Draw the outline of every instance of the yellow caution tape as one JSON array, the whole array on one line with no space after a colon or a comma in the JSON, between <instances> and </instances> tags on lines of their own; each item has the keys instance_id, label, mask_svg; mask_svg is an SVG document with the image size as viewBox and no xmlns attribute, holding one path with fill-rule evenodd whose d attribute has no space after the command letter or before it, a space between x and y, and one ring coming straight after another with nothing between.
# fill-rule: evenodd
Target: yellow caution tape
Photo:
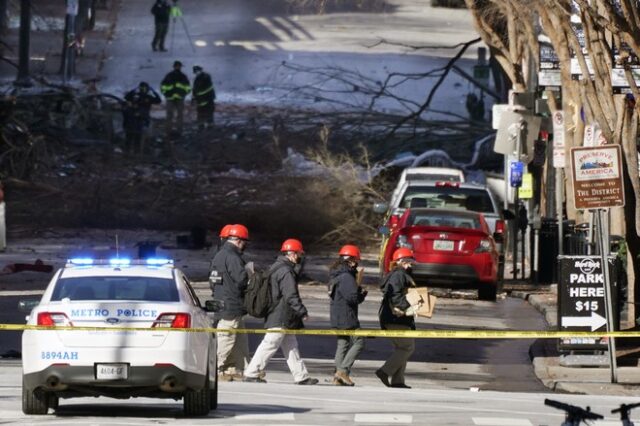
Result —
<instances>
[{"instance_id":1,"label":"yellow caution tape","mask_svg":"<svg viewBox=\"0 0 640 426\"><path fill-rule=\"evenodd\" d=\"M517 331L509 330L505 331L495 330L390 330L368 329L348 330L326 329L302 329L298 330L282 329L229 329L207 328L178 328L104 327L62 326L56 327L14 324L0 324L0 331L40 330L110 332L159 331L182 332L224 333L245 334L255 334L278 333L300 335L331 336L392 337L438 339L527 339L546 338L550 339L565 338L603 338L607 337L620 338L640 337L640 331L589 332L575 331Z\"/></svg>"}]
</instances>

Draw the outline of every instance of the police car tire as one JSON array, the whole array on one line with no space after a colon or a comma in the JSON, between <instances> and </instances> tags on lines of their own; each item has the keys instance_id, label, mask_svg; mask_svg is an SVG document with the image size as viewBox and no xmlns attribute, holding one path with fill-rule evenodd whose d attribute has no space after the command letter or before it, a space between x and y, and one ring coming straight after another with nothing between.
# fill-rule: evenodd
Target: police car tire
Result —
<instances>
[{"instance_id":1,"label":"police car tire","mask_svg":"<svg viewBox=\"0 0 640 426\"><path fill-rule=\"evenodd\" d=\"M212 389L210 389L209 407L212 411L213 410L217 409L218 403L218 376L219 375L215 374L214 384ZM217 373L217 361L216 364L215 370Z\"/></svg>"},{"instance_id":2,"label":"police car tire","mask_svg":"<svg viewBox=\"0 0 640 426\"><path fill-rule=\"evenodd\" d=\"M210 400L210 387L209 374L207 371L206 375L204 387L198 390L187 390L184 395L183 402L183 411L186 416L204 416L209 413L211 401Z\"/></svg>"},{"instance_id":3,"label":"police car tire","mask_svg":"<svg viewBox=\"0 0 640 426\"><path fill-rule=\"evenodd\" d=\"M22 409L24 414L31 415L43 415L47 414L49 406L49 395L41 389L37 389L32 391L27 389L23 383L22 392Z\"/></svg>"},{"instance_id":4,"label":"police car tire","mask_svg":"<svg viewBox=\"0 0 640 426\"><path fill-rule=\"evenodd\" d=\"M59 406L59 397L56 395L52 393L51 393L47 396L49 397L48 402L48 407L54 410L56 410Z\"/></svg>"},{"instance_id":5,"label":"police car tire","mask_svg":"<svg viewBox=\"0 0 640 426\"><path fill-rule=\"evenodd\" d=\"M481 284L478 289L478 299L484 301L496 301L497 297L497 284Z\"/></svg>"}]
</instances>

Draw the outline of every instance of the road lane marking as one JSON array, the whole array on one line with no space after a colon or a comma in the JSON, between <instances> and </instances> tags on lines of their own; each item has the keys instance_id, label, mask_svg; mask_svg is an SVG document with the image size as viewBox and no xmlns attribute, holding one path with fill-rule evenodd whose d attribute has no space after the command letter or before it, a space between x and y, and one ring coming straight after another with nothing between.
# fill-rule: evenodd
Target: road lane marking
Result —
<instances>
[{"instance_id":1,"label":"road lane marking","mask_svg":"<svg viewBox=\"0 0 640 426\"><path fill-rule=\"evenodd\" d=\"M530 421L526 419L506 418L480 418L472 417L474 424L480 426L534 426Z\"/></svg>"},{"instance_id":2,"label":"road lane marking","mask_svg":"<svg viewBox=\"0 0 640 426\"><path fill-rule=\"evenodd\" d=\"M7 296L7 297L12 296L23 296L36 295L40 295L44 294L44 290L17 290L13 291L11 290L8 290L4 291L0 291L0 297Z\"/></svg>"},{"instance_id":3,"label":"road lane marking","mask_svg":"<svg viewBox=\"0 0 640 426\"><path fill-rule=\"evenodd\" d=\"M259 17L254 20L259 23L265 27L275 36L281 41L287 42L289 41L293 41L287 32L278 27L271 22L268 18L263 17Z\"/></svg>"},{"instance_id":4,"label":"road lane marking","mask_svg":"<svg viewBox=\"0 0 640 426\"><path fill-rule=\"evenodd\" d=\"M380 414L382 413L370 414L359 413L354 415L354 422L359 423L370 423L393 424L411 424L413 420L412 415L402 414Z\"/></svg>"},{"instance_id":5,"label":"road lane marking","mask_svg":"<svg viewBox=\"0 0 640 426\"><path fill-rule=\"evenodd\" d=\"M267 413L245 414L235 414L234 418L241 421L295 421L295 416L293 412L287 412L285 413Z\"/></svg>"},{"instance_id":6,"label":"road lane marking","mask_svg":"<svg viewBox=\"0 0 640 426\"><path fill-rule=\"evenodd\" d=\"M294 24L282 17L274 17L273 20L289 30L298 40L312 40L312 38L310 37Z\"/></svg>"}]
</instances>

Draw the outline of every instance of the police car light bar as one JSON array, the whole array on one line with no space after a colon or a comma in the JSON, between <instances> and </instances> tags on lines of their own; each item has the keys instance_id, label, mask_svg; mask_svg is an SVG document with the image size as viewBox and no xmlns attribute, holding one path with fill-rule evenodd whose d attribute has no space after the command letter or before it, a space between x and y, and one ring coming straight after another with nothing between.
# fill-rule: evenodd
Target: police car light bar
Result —
<instances>
[{"instance_id":1,"label":"police car light bar","mask_svg":"<svg viewBox=\"0 0 640 426\"><path fill-rule=\"evenodd\" d=\"M120 258L102 259L82 258L72 258L67 260L66 267L79 266L107 265L116 266L127 266L136 265L159 266L173 266L173 259L159 258L138 259Z\"/></svg>"}]
</instances>

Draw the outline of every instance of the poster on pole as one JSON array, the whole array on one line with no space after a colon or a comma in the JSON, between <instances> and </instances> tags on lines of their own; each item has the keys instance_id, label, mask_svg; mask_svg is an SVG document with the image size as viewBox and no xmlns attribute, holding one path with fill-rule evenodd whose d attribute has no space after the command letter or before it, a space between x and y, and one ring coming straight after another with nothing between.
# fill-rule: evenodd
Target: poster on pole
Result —
<instances>
[{"instance_id":1,"label":"poster on pole","mask_svg":"<svg viewBox=\"0 0 640 426\"><path fill-rule=\"evenodd\" d=\"M539 58L538 85L539 90L550 90L559 89L562 85L560 66L560 61L551 43L540 40Z\"/></svg>"},{"instance_id":2,"label":"poster on pole","mask_svg":"<svg viewBox=\"0 0 640 426\"><path fill-rule=\"evenodd\" d=\"M553 168L564 168L566 164L565 141L565 130L564 111L555 111L552 116L553 130Z\"/></svg>"},{"instance_id":3,"label":"poster on pole","mask_svg":"<svg viewBox=\"0 0 640 426\"><path fill-rule=\"evenodd\" d=\"M621 149L618 144L598 147L572 147L570 156L574 196L575 208L579 210L598 209L624 206L625 202L621 161Z\"/></svg>"}]
</instances>

